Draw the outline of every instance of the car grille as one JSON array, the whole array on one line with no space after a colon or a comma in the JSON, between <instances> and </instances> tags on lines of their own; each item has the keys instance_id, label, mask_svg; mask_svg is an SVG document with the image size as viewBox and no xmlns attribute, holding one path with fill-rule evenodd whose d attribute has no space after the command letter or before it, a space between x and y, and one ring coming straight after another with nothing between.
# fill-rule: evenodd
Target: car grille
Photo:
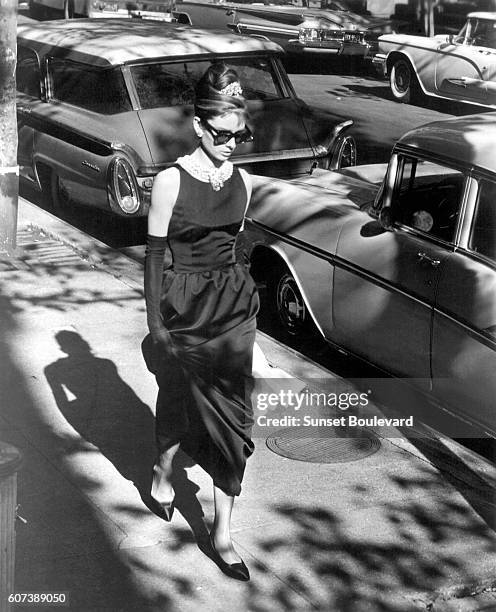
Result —
<instances>
[{"instance_id":1,"label":"car grille","mask_svg":"<svg viewBox=\"0 0 496 612\"><path fill-rule=\"evenodd\" d=\"M350 33L346 32L348 33L344 33L344 41L347 42L360 43L364 43L364 34L361 32L356 32Z\"/></svg>"},{"instance_id":2,"label":"car grille","mask_svg":"<svg viewBox=\"0 0 496 612\"><path fill-rule=\"evenodd\" d=\"M300 40L310 42L328 42L347 43L364 44L365 42L363 32L346 32L341 30L337 30L314 28L302 28L300 31Z\"/></svg>"}]
</instances>

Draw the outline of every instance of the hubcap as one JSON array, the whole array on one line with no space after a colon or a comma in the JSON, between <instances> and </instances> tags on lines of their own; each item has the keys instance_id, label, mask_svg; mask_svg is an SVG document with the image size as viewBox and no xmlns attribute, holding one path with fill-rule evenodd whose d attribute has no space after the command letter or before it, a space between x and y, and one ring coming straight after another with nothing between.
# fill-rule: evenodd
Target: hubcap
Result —
<instances>
[{"instance_id":1,"label":"hubcap","mask_svg":"<svg viewBox=\"0 0 496 612\"><path fill-rule=\"evenodd\" d=\"M407 91L410 85L410 71L408 67L403 63L401 63L396 66L395 74L395 78L396 86L399 92L404 93Z\"/></svg>"},{"instance_id":2,"label":"hubcap","mask_svg":"<svg viewBox=\"0 0 496 612\"><path fill-rule=\"evenodd\" d=\"M295 336L304 326L306 319L306 307L295 281L290 274L285 274L279 282L277 293L277 310L279 317L287 332Z\"/></svg>"}]
</instances>

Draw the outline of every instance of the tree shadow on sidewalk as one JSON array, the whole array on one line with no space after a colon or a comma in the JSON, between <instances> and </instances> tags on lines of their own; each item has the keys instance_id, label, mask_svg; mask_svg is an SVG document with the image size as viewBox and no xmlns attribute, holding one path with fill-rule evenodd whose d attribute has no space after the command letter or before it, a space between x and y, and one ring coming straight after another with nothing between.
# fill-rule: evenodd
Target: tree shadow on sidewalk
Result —
<instances>
[{"instance_id":1,"label":"tree shadow on sidewalk","mask_svg":"<svg viewBox=\"0 0 496 612\"><path fill-rule=\"evenodd\" d=\"M457 596L449 594L485 578L478 574L484 563L464 558L464 554L478 552L482 558L496 553L496 540L493 532L451 488L447 487L442 476L419 462L415 474L396 475L383 470L384 487L389 496L380 501L380 509L366 506L374 493L364 470L363 481L349 482L345 495L349 500L349 507L330 509L321 506L305 507L301 504L280 504L273 507L284 527L260 535L256 556L274 567L282 584L289 585L309 602L310 609L349 612L364 610L372 612L408 612L420 609L429 609L438 598ZM258 612L280 609L297 612L302 604L287 587L264 588L259 584L249 584L249 609ZM261 564L257 564L254 569L262 573L268 570Z\"/></svg>"}]
</instances>

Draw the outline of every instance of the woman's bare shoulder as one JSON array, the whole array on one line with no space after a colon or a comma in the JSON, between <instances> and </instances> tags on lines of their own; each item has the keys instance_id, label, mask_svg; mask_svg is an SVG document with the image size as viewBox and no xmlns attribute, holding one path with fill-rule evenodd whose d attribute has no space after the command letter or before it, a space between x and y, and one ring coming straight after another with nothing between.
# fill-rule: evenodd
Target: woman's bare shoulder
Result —
<instances>
[{"instance_id":1,"label":"woman's bare shoulder","mask_svg":"<svg viewBox=\"0 0 496 612\"><path fill-rule=\"evenodd\" d=\"M152 206L157 205L173 205L176 201L179 190L180 182L180 174L177 167L170 167L160 172L155 176L152 189L151 200Z\"/></svg>"},{"instance_id":2,"label":"woman's bare shoulder","mask_svg":"<svg viewBox=\"0 0 496 612\"><path fill-rule=\"evenodd\" d=\"M155 185L167 187L172 187L179 184L180 173L178 167L172 166L168 168L161 171L155 176L153 185L155 188Z\"/></svg>"},{"instance_id":3,"label":"woman's bare shoulder","mask_svg":"<svg viewBox=\"0 0 496 612\"><path fill-rule=\"evenodd\" d=\"M180 183L180 174L178 168L174 167L170 167L158 173L155 177L153 184L151 195L151 203L148 215L148 233L158 236L166 236L173 209L179 193Z\"/></svg>"}]
</instances>

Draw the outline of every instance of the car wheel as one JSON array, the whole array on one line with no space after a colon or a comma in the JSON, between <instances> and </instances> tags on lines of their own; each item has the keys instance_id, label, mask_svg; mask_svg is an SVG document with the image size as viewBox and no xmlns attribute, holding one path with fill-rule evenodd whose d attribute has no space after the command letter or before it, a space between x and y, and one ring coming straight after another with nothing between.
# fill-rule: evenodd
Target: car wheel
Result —
<instances>
[{"instance_id":1,"label":"car wheel","mask_svg":"<svg viewBox=\"0 0 496 612\"><path fill-rule=\"evenodd\" d=\"M404 103L410 103L413 99L417 84L416 76L410 63L406 58L399 58L393 64L390 73L390 87L394 98L398 101Z\"/></svg>"},{"instance_id":2,"label":"car wheel","mask_svg":"<svg viewBox=\"0 0 496 612\"><path fill-rule=\"evenodd\" d=\"M357 162L357 149L355 139L351 136L346 136L339 141L334 156L331 168L337 170L344 168L355 166Z\"/></svg>"},{"instance_id":3,"label":"car wheel","mask_svg":"<svg viewBox=\"0 0 496 612\"><path fill-rule=\"evenodd\" d=\"M288 270L280 270L279 273L275 272L271 277L268 298L270 302L269 306L273 314L273 320L284 333L294 337L304 337L309 330L310 326L310 316L306 305L294 278Z\"/></svg>"}]
</instances>

